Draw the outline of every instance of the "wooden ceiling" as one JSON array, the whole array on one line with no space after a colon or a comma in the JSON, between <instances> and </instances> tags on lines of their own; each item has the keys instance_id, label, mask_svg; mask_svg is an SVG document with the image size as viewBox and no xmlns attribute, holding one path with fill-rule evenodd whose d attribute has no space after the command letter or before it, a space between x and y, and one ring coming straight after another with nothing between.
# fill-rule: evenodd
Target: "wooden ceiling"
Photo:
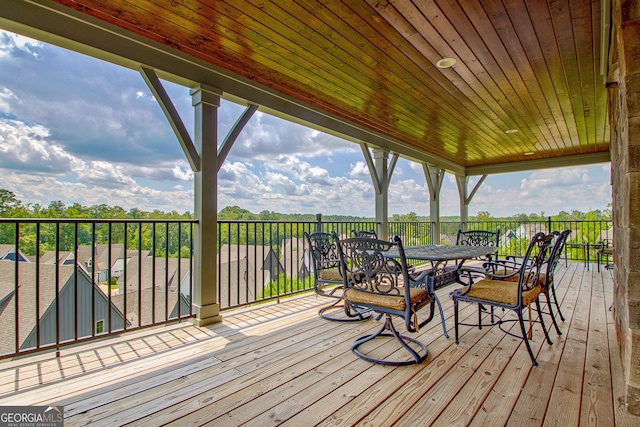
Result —
<instances>
[{"instance_id":1,"label":"wooden ceiling","mask_svg":"<svg viewBox=\"0 0 640 427\"><path fill-rule=\"evenodd\" d=\"M584 0L320 0L54 0L80 14L127 31L224 70L397 143L390 147L410 159L417 152L429 153L436 163L453 164L470 171L516 163L544 166L544 160L575 159L567 162L582 163L608 158L609 140L605 78L600 73L601 1ZM455 58L453 67L442 69L435 65L442 58Z\"/></svg>"}]
</instances>

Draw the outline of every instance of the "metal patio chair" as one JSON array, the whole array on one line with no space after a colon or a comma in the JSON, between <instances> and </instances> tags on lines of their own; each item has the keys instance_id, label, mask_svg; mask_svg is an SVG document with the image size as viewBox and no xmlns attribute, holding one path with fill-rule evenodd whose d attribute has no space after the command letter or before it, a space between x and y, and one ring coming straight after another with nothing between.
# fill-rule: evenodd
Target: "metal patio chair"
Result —
<instances>
[{"instance_id":1,"label":"metal patio chair","mask_svg":"<svg viewBox=\"0 0 640 427\"><path fill-rule=\"evenodd\" d=\"M401 240L396 235L391 242L365 237L356 237L337 241L343 272L345 309L350 311L352 306L365 307L384 316L384 323L378 331L358 338L353 342L351 349L358 357L374 363L397 366L420 363L426 358L428 353L426 345L414 338L399 333L393 323L393 318L397 317L403 320L408 332L417 332L420 328L433 319L435 304L434 295L428 291L426 280L429 272L423 272L419 275L413 276L409 274ZM395 360L386 359L386 355L374 356L375 350L365 353L361 346L366 343L381 337L394 337L410 355L409 359ZM424 321L418 323L418 312L426 305L430 306L430 314ZM397 259L387 255L391 249L397 249Z\"/></svg>"},{"instance_id":2,"label":"metal patio chair","mask_svg":"<svg viewBox=\"0 0 640 427\"><path fill-rule=\"evenodd\" d=\"M355 237L368 237L377 239L377 232L374 230L369 231L365 230L352 230L352 236Z\"/></svg>"},{"instance_id":3,"label":"metal patio chair","mask_svg":"<svg viewBox=\"0 0 640 427\"><path fill-rule=\"evenodd\" d=\"M605 259L607 263L603 267L608 270L613 268L613 264L610 261L611 257L613 257L613 251L614 249L612 241L609 239L604 239L601 243L600 247L597 251L597 271L600 272L601 259Z\"/></svg>"},{"instance_id":4,"label":"metal patio chair","mask_svg":"<svg viewBox=\"0 0 640 427\"><path fill-rule=\"evenodd\" d=\"M562 321L566 320L561 312L560 305L555 290L555 285L554 274L561 255L565 249L568 236L571 234L571 230L565 230L561 232L555 230L552 234L554 236L548 258L544 262L544 266L540 275L540 283L542 287L542 291L545 295L550 316L558 335L562 335L553 311L553 305L556 305L556 310ZM499 268L494 268L494 273L500 274L508 277L503 280L517 281L518 277L512 274L520 267L521 262L516 257L507 257L503 260L495 261Z\"/></svg>"},{"instance_id":5,"label":"metal patio chair","mask_svg":"<svg viewBox=\"0 0 640 427\"><path fill-rule=\"evenodd\" d=\"M323 318L335 321L358 321L368 319L371 313L362 310L354 309L350 316L344 316L343 299L343 289L344 283L340 266L340 259L335 241L337 240L337 235L321 232L310 233L304 232L304 236L307 241L313 265L314 283L314 290L317 295L322 297L326 297L334 300L332 303L319 309L318 314ZM333 316L329 311L340 310L339 314Z\"/></svg>"},{"instance_id":6,"label":"metal patio chair","mask_svg":"<svg viewBox=\"0 0 640 427\"><path fill-rule=\"evenodd\" d=\"M544 321L539 299L539 295L544 293L544 281L540 278L546 268L546 264L554 234L537 233L531 240L526 253L517 270L504 274L492 273L505 265L501 264L494 268L489 261L484 264L484 278L474 282L472 275L478 272L477 268L464 269L469 276L469 284L450 293L454 304L455 342L459 343L459 325L477 326L482 328L482 316L479 317L477 325L466 324L459 321L459 302L465 302L479 304L483 313L488 314L492 325L498 325L505 333L524 340L533 365L538 365L530 345L523 314L525 308L529 308L535 303L539 319L534 321L541 323L547 343L552 344ZM503 319L494 313L494 307L512 311L516 314L517 319ZM516 334L505 328L504 323L516 321L520 324L521 335ZM534 322L529 311L529 323ZM489 312L486 307L492 307Z\"/></svg>"},{"instance_id":7,"label":"metal patio chair","mask_svg":"<svg viewBox=\"0 0 640 427\"><path fill-rule=\"evenodd\" d=\"M494 232L486 230L473 230L463 231L459 228L456 240L456 245L477 246L486 246L499 247L500 231L499 229ZM490 260L494 257L490 255L486 257L478 258L480 260Z\"/></svg>"}]
</instances>

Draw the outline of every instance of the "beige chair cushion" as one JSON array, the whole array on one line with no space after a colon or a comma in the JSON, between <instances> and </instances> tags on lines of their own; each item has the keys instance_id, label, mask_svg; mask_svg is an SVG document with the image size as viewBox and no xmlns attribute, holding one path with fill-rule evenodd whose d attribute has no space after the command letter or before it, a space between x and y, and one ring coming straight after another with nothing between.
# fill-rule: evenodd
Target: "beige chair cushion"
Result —
<instances>
[{"instance_id":1,"label":"beige chair cushion","mask_svg":"<svg viewBox=\"0 0 640 427\"><path fill-rule=\"evenodd\" d=\"M397 310L405 310L404 288L399 288L402 296L380 294L368 292L353 288L346 289L344 295L344 299L350 303L368 305L372 305ZM410 288L410 301L412 306L424 300L429 296L426 290L422 288Z\"/></svg>"},{"instance_id":2,"label":"beige chair cushion","mask_svg":"<svg viewBox=\"0 0 640 427\"><path fill-rule=\"evenodd\" d=\"M342 282L342 276L338 268L330 268L332 269L327 269L319 271L318 277L320 280L331 281L337 281Z\"/></svg>"},{"instance_id":3,"label":"beige chair cushion","mask_svg":"<svg viewBox=\"0 0 640 427\"><path fill-rule=\"evenodd\" d=\"M513 305L517 304L517 291L518 287L516 283L509 281L484 279L472 285L471 290L464 296ZM523 305L528 305L536 299L541 292L541 286L536 286L532 289L527 291L523 291L522 297ZM468 287L464 286L461 290L467 291Z\"/></svg>"},{"instance_id":4,"label":"beige chair cushion","mask_svg":"<svg viewBox=\"0 0 640 427\"><path fill-rule=\"evenodd\" d=\"M322 281L328 281L343 282L342 276L338 268L330 268L332 269L320 270L318 278ZM350 278L355 277L355 282L360 282L363 274L358 272L348 272L348 277Z\"/></svg>"},{"instance_id":5,"label":"beige chair cushion","mask_svg":"<svg viewBox=\"0 0 640 427\"><path fill-rule=\"evenodd\" d=\"M613 247L606 247L599 251L603 254L609 255L613 255Z\"/></svg>"}]
</instances>

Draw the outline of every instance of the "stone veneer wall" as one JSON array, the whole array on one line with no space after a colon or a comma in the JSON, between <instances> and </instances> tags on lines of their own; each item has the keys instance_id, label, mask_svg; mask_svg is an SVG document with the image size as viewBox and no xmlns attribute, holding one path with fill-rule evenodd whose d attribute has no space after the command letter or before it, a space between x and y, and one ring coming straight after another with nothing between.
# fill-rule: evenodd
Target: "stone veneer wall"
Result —
<instances>
[{"instance_id":1,"label":"stone veneer wall","mask_svg":"<svg viewBox=\"0 0 640 427\"><path fill-rule=\"evenodd\" d=\"M609 102L610 110L614 229L614 315L625 375L626 389L626 407L631 414L640 415L640 256L640 162L640 2L636 0L613 0L613 27L610 57L611 69L608 80L616 80L617 84L609 84Z\"/></svg>"}]
</instances>

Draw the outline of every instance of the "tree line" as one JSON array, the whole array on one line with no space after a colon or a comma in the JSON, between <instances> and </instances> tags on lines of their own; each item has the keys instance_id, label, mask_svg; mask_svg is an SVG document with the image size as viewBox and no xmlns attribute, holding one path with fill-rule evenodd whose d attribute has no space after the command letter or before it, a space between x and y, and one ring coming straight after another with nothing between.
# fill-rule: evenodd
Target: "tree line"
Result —
<instances>
[{"instance_id":1,"label":"tree line","mask_svg":"<svg viewBox=\"0 0 640 427\"><path fill-rule=\"evenodd\" d=\"M38 247L40 254L58 248L62 251L73 251L74 245L101 244L121 244L126 242L129 249L138 248L151 251L157 255L167 254L171 257L188 257L191 249L190 224L165 223L159 224L136 223L135 220L193 220L193 214L187 211L181 214L175 211L165 212L154 210L149 212L134 208L127 210L121 207L104 204L84 206L76 202L68 206L60 201L53 201L47 206L23 203L10 190L0 189L0 218L37 218L102 219L106 220L121 219L134 220L126 225L120 223L72 224L42 224L37 231L36 224L21 223L19 234L20 249L27 255L35 255ZM219 212L219 246L226 244L268 245L279 254L281 242L289 238L301 238L309 223L317 222L317 214L284 214L266 210L256 214L237 206L227 206ZM596 210L585 213L574 210L570 212L563 211L550 217L543 214L519 214L498 219L485 210L468 219L475 225L491 229L496 227L493 222L506 221L523 222L546 221L609 221L612 212L608 209L604 211ZM354 223L375 222L374 218L359 217L346 215L322 215L323 223ZM9 223L0 224L0 243L15 244L16 225ZM429 222L431 218L418 216L414 211L403 215L395 214L389 219L393 222ZM601 226L580 233L580 239L593 240L600 231ZM447 216L440 219L445 223L450 222L457 231L459 217ZM260 221L273 221L292 222L301 224L278 224L260 223ZM245 221L257 221L253 225ZM41 239L36 239L36 230Z\"/></svg>"}]
</instances>

